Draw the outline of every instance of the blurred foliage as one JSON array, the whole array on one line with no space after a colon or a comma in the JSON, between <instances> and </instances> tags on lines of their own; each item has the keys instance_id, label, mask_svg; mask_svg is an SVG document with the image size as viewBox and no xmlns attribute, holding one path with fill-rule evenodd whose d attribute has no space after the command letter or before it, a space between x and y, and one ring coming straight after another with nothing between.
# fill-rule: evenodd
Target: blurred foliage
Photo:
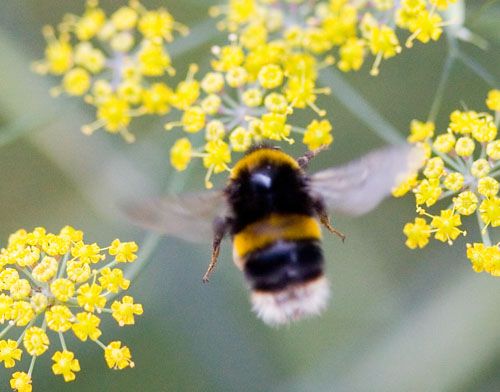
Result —
<instances>
[{"instance_id":1,"label":"blurred foliage","mask_svg":"<svg viewBox=\"0 0 500 392\"><path fill-rule=\"evenodd\" d=\"M325 247L334 299L324 316L278 330L268 328L251 313L241 273L232 266L229 243L224 245L219 266L209 285L200 284L209 256L209 246L196 246L172 239L163 239L150 257L151 261L133 283L130 291L144 306L145 313L134 329L121 329L115 338L125 339L132 350L136 368L122 372L105 371L101 352L90 345L77 345L82 370L76 382L68 384L49 375L50 360L39 360L34 375L35 390L100 391L382 391L488 391L500 390L500 314L497 310L500 294L497 279L473 273L460 248L465 244L450 248L433 244L421 252L410 252L404 245L402 226L415 213L411 199L386 201L378 210L361 218L332 217L336 225L349 236L345 244L327 236ZM54 231L68 223L89 233L89 239L105 243L117 237L142 243L143 232L124 223L116 206L119 200L162 192L175 176L175 189L202 189L203 172L200 165L188 173L174 174L168 164L168 150L171 140L158 122L141 119L136 123L138 140L133 146L104 133L88 138L79 132L81 124L91 121L93 113L73 99L50 99L48 91L52 83L30 72L30 63L41 56L45 44L40 30L43 25L57 23L65 12L80 12L84 1L43 0L17 0L0 4L0 166L3 180L0 187L0 239L5 245L8 234L19 228L43 225ZM359 73L325 76L324 83L332 86L333 95L320 100L321 107L329 107L336 140L332 148L312 164L311 171L351 159L384 143L373 130L388 124L405 138L411 118L425 119L430 110L450 43L443 39L434 44L418 45L385 63L379 77L369 77L367 69ZM467 1L465 25L491 43L486 51L468 44L458 43L467 60L455 64L443 92L442 104L436 120L438 129L447 123L447 114L465 102L470 107L482 107L489 81L499 86L500 40L500 4L496 1ZM207 8L215 2L187 0L166 4L176 19L198 31L178 45L173 59L177 69L186 68L189 63L206 61L211 46L220 35L207 20ZM150 8L166 5L164 1L143 1ZM0 368L1 389L7 374ZM101 1L108 8L117 1Z\"/></svg>"}]
</instances>

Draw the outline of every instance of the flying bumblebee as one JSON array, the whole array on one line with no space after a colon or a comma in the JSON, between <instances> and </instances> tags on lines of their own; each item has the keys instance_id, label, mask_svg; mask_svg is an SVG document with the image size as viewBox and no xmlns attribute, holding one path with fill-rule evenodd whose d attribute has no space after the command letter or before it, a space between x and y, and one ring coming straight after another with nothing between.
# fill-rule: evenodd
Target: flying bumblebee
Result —
<instances>
[{"instance_id":1,"label":"flying bumblebee","mask_svg":"<svg viewBox=\"0 0 500 392\"><path fill-rule=\"evenodd\" d=\"M202 280L206 283L216 265L222 240L228 234L232 237L234 263L243 272L251 290L251 301L256 315L269 325L279 325L320 313L326 306L329 296L329 285L324 275L324 259L321 244L321 225L344 240L345 236L331 225L327 211L331 210L358 216L375 208L398 182L420 167L422 152L406 145L379 149L343 166L330 168L311 175L306 174L307 165L318 151L309 152L297 159L276 148L265 146L254 147L233 167L226 186L223 190L173 196L132 205L127 209L130 217L141 226L190 241L201 242L213 237L211 261Z\"/></svg>"}]
</instances>

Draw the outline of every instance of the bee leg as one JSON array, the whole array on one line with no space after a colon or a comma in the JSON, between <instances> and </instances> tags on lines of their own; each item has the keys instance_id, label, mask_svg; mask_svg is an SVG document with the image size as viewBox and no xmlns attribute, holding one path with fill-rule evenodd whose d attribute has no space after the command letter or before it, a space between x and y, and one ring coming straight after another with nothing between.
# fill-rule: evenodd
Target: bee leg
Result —
<instances>
[{"instance_id":1,"label":"bee leg","mask_svg":"<svg viewBox=\"0 0 500 392\"><path fill-rule=\"evenodd\" d=\"M207 283L212 272L215 268L217 263L220 250L221 243L228 228L228 219L217 219L214 223L214 236L212 246L212 251L211 260L207 269L202 279L204 283Z\"/></svg>"},{"instance_id":2,"label":"bee leg","mask_svg":"<svg viewBox=\"0 0 500 392\"><path fill-rule=\"evenodd\" d=\"M321 201L316 201L314 205L316 211L318 215L320 222L332 233L336 235L344 242L346 238L346 236L335 228L332 225L326 209Z\"/></svg>"},{"instance_id":3,"label":"bee leg","mask_svg":"<svg viewBox=\"0 0 500 392\"><path fill-rule=\"evenodd\" d=\"M302 169L306 169L310 161L321 152L327 148L325 145L314 150L307 151L304 155L298 158L297 161L299 165Z\"/></svg>"}]
</instances>

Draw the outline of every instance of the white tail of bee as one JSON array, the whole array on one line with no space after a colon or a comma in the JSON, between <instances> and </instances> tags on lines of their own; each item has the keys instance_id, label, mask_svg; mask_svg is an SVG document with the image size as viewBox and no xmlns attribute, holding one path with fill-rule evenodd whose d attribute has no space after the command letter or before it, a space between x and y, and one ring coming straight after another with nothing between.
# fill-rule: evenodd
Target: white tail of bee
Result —
<instances>
[{"instance_id":1,"label":"white tail of bee","mask_svg":"<svg viewBox=\"0 0 500 392\"><path fill-rule=\"evenodd\" d=\"M330 295L329 284L325 277L321 277L313 281L291 286L283 290L275 292L253 292L251 296L252 307L257 316L267 324L273 326L278 326L309 317L318 315L326 308Z\"/></svg>"}]
</instances>

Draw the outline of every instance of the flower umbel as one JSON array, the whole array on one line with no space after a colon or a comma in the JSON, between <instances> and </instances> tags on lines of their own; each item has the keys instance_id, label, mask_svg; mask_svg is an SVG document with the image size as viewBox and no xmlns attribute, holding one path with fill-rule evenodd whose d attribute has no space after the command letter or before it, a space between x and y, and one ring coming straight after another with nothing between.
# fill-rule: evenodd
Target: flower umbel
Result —
<instances>
[{"instance_id":1,"label":"flower umbel","mask_svg":"<svg viewBox=\"0 0 500 392\"><path fill-rule=\"evenodd\" d=\"M136 260L137 245L133 242L122 242L116 238L109 247L103 248L95 243L86 243L82 232L66 225L58 234L49 233L43 228L39 227L30 232L21 229L10 236L7 246L0 250L0 362L7 368L14 368L24 355L32 356L29 372L14 372L10 382L12 389L19 391L32 391L31 378L36 359L45 355L59 341L61 349L52 354L54 375L61 375L66 382L73 381L80 370L80 364L74 353L67 348L64 335L71 332L81 341L92 340L104 350L106 364L110 363L110 350L99 339L102 333L100 329L101 314L110 313L120 326L135 324L135 317L143 313L142 305L135 303L133 298L127 295L113 303L110 308L106 305L111 296L129 288L130 281L124 278L122 269L116 267ZM119 350L111 354L115 361L110 367L121 369L132 364L129 348L121 347L121 342L113 342L113 347L118 345ZM17 336L17 340L9 339L9 335ZM111 261L105 262L111 255Z\"/></svg>"},{"instance_id":2,"label":"flower umbel","mask_svg":"<svg viewBox=\"0 0 500 392\"><path fill-rule=\"evenodd\" d=\"M378 74L381 60L391 58L403 50L396 34L397 28L410 34L406 41L406 47L411 48L415 40L426 43L440 39L445 24L439 12L448 8L453 1L440 2L438 8L433 0L374 1L350 1L296 0L292 1L282 0L271 1L267 0L229 0L225 6L213 6L210 13L215 17L224 16L218 25L219 28L237 34L244 45L251 48L256 47L267 40L282 40L285 46L294 50L304 50L318 57L327 55L340 57L337 66L343 72L359 70L370 52L375 58L371 71L372 76Z\"/></svg>"},{"instance_id":3,"label":"flower umbel","mask_svg":"<svg viewBox=\"0 0 500 392\"><path fill-rule=\"evenodd\" d=\"M406 245L412 249L426 247L432 234L436 240L452 245L460 234L467 235L461 228L463 218L475 214L479 223L482 242L467 243L467 256L476 272L487 272L495 276L500 276L500 249L498 244L492 244L490 237L490 229L500 226L500 199L498 195L500 187L497 178L500 174L500 142L497 138L497 124L494 116L486 112L479 112L471 110L456 110L450 114L450 120L446 132L434 136L435 125L431 122L424 123L414 120L411 124L411 133L407 140L413 143L418 143L425 147L429 153L420 178L415 175L394 189L394 195L400 197L410 190L414 191L417 207L417 211L421 216L415 219L415 223L405 224L403 231L407 238ZM426 210L447 198L451 198L449 207L441 210L437 216ZM488 95L486 107L495 110L497 90L491 90ZM426 221L425 217L430 217L430 222Z\"/></svg>"},{"instance_id":4,"label":"flower umbel","mask_svg":"<svg viewBox=\"0 0 500 392\"><path fill-rule=\"evenodd\" d=\"M165 78L172 76L176 73L172 66L168 48L173 41L176 32L185 35L188 31L186 27L178 23L166 9L148 10L137 0L131 0L128 6L122 6L108 16L99 5L98 0L88 0L85 12L81 16L72 14L66 15L56 29L47 25L43 30L47 43L44 59L34 64L34 71L43 74L50 74L62 77L61 85L50 90L53 95L65 94L80 97L96 108L96 121L81 128L85 134L91 134L101 128L110 133L120 133L127 142L134 142L135 136L127 129L133 118L149 114L154 115L164 115L170 110L173 93Z\"/></svg>"}]
</instances>

